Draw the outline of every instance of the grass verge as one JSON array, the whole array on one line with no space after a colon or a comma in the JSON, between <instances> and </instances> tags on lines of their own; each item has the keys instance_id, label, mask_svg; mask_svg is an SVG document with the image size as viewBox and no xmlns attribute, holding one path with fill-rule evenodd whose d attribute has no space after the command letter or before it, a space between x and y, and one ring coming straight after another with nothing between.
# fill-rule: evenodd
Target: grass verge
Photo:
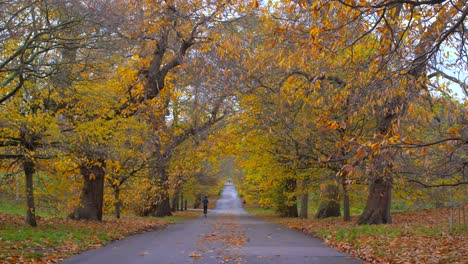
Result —
<instances>
[{"instance_id":1,"label":"grass verge","mask_svg":"<svg viewBox=\"0 0 468 264\"><path fill-rule=\"evenodd\" d=\"M0 263L56 263L70 256L86 250L100 247L114 240L120 240L130 235L163 227L171 223L194 218L199 216L198 212L183 211L185 212L176 212L173 216L162 218L125 217L122 219L106 219L102 222L88 221L76 221L63 218L51 217L39 217L37 227L31 227L24 223L24 215L0 213ZM13 209L8 212L15 212ZM1 208L5 209L6 205Z\"/></svg>"}]
</instances>

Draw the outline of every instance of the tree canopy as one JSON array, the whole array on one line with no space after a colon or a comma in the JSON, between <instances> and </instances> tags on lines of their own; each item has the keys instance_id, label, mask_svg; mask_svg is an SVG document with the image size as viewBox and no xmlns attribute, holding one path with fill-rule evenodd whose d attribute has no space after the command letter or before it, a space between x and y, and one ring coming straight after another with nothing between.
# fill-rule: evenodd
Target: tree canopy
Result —
<instances>
[{"instance_id":1,"label":"tree canopy","mask_svg":"<svg viewBox=\"0 0 468 264\"><path fill-rule=\"evenodd\" d=\"M27 184L21 189L28 204L28 223L35 225L35 197L68 211L71 218L101 220L105 210L114 210L118 218L121 210L132 210L141 215L167 216L171 214L171 204L181 197L194 203L204 194L213 193L223 178L232 177L245 197L264 206L276 208L282 216L296 216L299 197L311 194L321 202L321 211L340 213L340 198L343 202L345 218L349 218L349 207L352 202L363 210L359 224L391 223L392 201L411 204L433 196L435 205L463 197L462 186L467 184L467 146L468 6L465 1L346 1L342 0L222 1L201 0L191 1L75 0L57 1L53 0L23 1L9 0L0 2L0 189L12 191L23 176ZM454 89L461 91L459 97L454 94Z\"/></svg>"}]
</instances>

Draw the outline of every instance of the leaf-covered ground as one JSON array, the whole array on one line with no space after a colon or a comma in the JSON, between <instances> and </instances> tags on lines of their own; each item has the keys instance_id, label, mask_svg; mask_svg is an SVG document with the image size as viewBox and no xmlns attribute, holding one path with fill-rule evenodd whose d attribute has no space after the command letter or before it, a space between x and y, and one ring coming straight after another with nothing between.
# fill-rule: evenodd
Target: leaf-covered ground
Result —
<instances>
[{"instance_id":1,"label":"leaf-covered ground","mask_svg":"<svg viewBox=\"0 0 468 264\"><path fill-rule=\"evenodd\" d=\"M450 230L450 209L434 209L429 210L395 213L393 215L393 225L356 226L357 217L353 218L351 222L345 222L337 218L319 220L311 219L307 220L260 215L261 217L288 227L292 229L296 229L323 239L325 243L341 251L346 252L369 263L451 263L468 263L468 226L463 224L463 219L459 217L457 212L455 216L456 224L454 229ZM468 207L464 210L468 215Z\"/></svg>"},{"instance_id":2,"label":"leaf-covered ground","mask_svg":"<svg viewBox=\"0 0 468 264\"><path fill-rule=\"evenodd\" d=\"M24 224L24 216L0 213L0 263L55 263L67 257L85 250L100 247L114 240L118 240L133 234L162 227L173 222L200 215L200 212L178 212L175 217L161 219L147 218L109 219L102 222L86 221L77 221L61 218L51 218L41 217L38 221L38 227L34 228Z\"/></svg>"}]
</instances>

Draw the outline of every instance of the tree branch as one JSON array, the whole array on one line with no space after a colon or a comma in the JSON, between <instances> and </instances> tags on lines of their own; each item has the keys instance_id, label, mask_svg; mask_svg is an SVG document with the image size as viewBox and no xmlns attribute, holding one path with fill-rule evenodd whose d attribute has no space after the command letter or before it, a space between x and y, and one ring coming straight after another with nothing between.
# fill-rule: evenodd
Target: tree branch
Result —
<instances>
[{"instance_id":1,"label":"tree branch","mask_svg":"<svg viewBox=\"0 0 468 264\"><path fill-rule=\"evenodd\" d=\"M425 183L415 180L408 180L408 182L411 182L416 183L423 186L423 187L428 188L446 187L454 187L456 186L468 184L468 182L459 182L452 184L433 184L435 185Z\"/></svg>"}]
</instances>

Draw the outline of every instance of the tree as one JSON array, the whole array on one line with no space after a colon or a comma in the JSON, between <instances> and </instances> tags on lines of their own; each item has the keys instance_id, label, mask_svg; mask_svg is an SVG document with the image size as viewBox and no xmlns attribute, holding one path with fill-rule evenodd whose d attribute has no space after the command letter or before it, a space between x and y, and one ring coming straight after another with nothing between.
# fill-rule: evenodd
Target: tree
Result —
<instances>
[{"instance_id":1,"label":"tree","mask_svg":"<svg viewBox=\"0 0 468 264\"><path fill-rule=\"evenodd\" d=\"M146 139L149 135L148 128L144 122L140 122L136 117L120 120L119 128L113 139L108 141L108 145L112 145L110 149L112 150L109 154L109 158L106 162L106 174L105 178L112 191L112 198L107 199L113 203L115 217L120 218L121 213L123 206L124 197L129 194L122 192L131 187L134 177L143 177L147 172L149 155L150 151Z\"/></svg>"},{"instance_id":2,"label":"tree","mask_svg":"<svg viewBox=\"0 0 468 264\"><path fill-rule=\"evenodd\" d=\"M51 149L59 133L58 126L54 118L38 106L42 99L41 94L33 89L28 95L26 100L17 100L20 98L11 98L7 105L2 108L1 115L1 132L0 136L1 140L0 146L2 150L1 159L15 160L20 163L25 176L26 204L27 204L26 223L32 226L36 226L34 191L33 177L37 169L37 165L42 159L51 159L54 155ZM29 81L24 84L26 88L34 84ZM11 163L7 166L11 166L15 163Z\"/></svg>"},{"instance_id":3,"label":"tree","mask_svg":"<svg viewBox=\"0 0 468 264\"><path fill-rule=\"evenodd\" d=\"M376 121L375 141L366 143L362 140L365 160L370 172L369 178L370 188L368 204L359 222L373 224L391 222L390 211L392 182L393 178L390 172L395 165L393 158L396 154L395 149L387 148L387 142L391 139L400 136L397 132L399 122L406 113L408 107L416 98L430 95L428 91L430 84L431 69L437 68L438 60L432 67L432 58L437 58L440 50L445 46L453 45L456 49L454 57L463 60L466 49L460 47L464 43L463 38L458 38L460 32L464 32L464 23L467 13L461 2L451 3L441 1L424 3L414 2L386 1L376 4L364 1L358 4L348 1L312 1L306 2L290 2L280 6L292 10L302 10L310 14L312 20L321 21L310 28L309 40L313 49L328 50L348 50L352 52L346 62L348 72L354 71L357 78L344 78L348 87L361 88L353 91L365 100L352 102L364 113L371 110ZM358 53L363 51L357 47L366 43L372 48L366 51L367 67L363 68L355 63L361 60ZM295 25L297 16L292 13L289 25ZM424 18L432 15L438 19L427 22ZM325 46L328 40L334 40L333 45ZM443 74L433 70L434 76ZM446 17L454 17L452 21L447 21ZM354 53L358 55L358 59L354 59ZM363 151L356 152L363 156ZM379 43L378 48L374 43ZM454 81L463 84L455 79Z\"/></svg>"},{"instance_id":4,"label":"tree","mask_svg":"<svg viewBox=\"0 0 468 264\"><path fill-rule=\"evenodd\" d=\"M9 1L1 4L2 19L0 23L0 37L4 48L0 54L1 58L0 75L3 95L0 99L3 109L2 114L6 115L2 137L3 146L9 154L4 154L6 158L17 158L21 160L26 179L26 194L28 210L26 220L31 226L36 226L34 197L33 176L37 169L38 159L52 158L52 151L48 150L51 145L46 143L57 134L57 123L53 116L52 109L45 103L52 93L48 83L53 75L58 64L56 53L64 44L58 37L78 24L78 19L59 20L57 14L61 8L58 4L45 1ZM17 99L13 98L15 94L21 94Z\"/></svg>"},{"instance_id":5,"label":"tree","mask_svg":"<svg viewBox=\"0 0 468 264\"><path fill-rule=\"evenodd\" d=\"M45 79L54 73L56 61L54 59L56 51L64 46L59 38L65 32L78 25L78 19L57 20L56 14L61 6L51 1L15 1L13 0L0 3L1 8L0 35L0 41L3 47L0 53L0 72L2 95L0 99L0 104L4 104L9 99L16 94L23 88L26 81L32 79Z\"/></svg>"}]
</instances>

